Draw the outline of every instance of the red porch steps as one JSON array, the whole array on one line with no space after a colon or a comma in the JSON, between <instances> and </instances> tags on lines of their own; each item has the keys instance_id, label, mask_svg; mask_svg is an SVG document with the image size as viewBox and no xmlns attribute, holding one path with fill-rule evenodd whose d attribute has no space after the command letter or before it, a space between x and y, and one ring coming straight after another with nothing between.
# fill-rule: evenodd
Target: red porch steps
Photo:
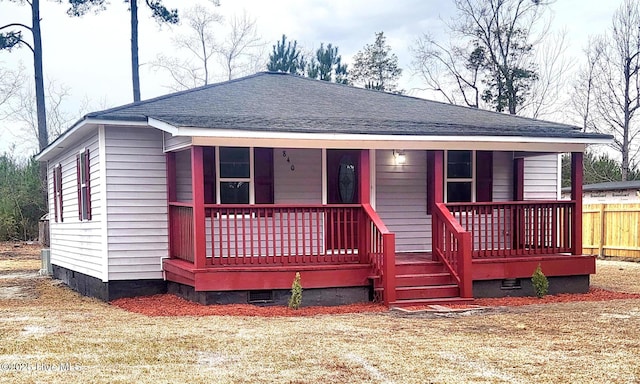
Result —
<instances>
[{"instance_id":1,"label":"red porch steps","mask_svg":"<svg viewBox=\"0 0 640 384\"><path fill-rule=\"evenodd\" d=\"M425 305L460 304L471 303L473 299L464 299L460 297L459 288L454 279L443 264L437 261L432 261L430 255L422 254L398 254L396 257L396 301L391 303L390 306L395 307L420 306Z\"/></svg>"}]
</instances>

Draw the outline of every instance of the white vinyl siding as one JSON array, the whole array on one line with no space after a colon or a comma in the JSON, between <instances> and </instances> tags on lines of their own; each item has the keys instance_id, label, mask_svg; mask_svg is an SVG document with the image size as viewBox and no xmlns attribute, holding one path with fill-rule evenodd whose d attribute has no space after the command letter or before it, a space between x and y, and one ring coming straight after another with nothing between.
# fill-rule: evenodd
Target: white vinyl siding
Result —
<instances>
[{"instance_id":1,"label":"white vinyl siding","mask_svg":"<svg viewBox=\"0 0 640 384\"><path fill-rule=\"evenodd\" d=\"M183 150L175 153L176 183L176 197L179 202L190 202L192 199L192 181L191 158L191 150Z\"/></svg>"},{"instance_id":2,"label":"white vinyl siding","mask_svg":"<svg viewBox=\"0 0 640 384\"><path fill-rule=\"evenodd\" d=\"M50 160L48 164L48 189L50 225L51 260L52 264L94 277L103 279L103 257L104 251L102 247L101 230L102 212L101 190L103 186L101 182L99 173L101 158L98 143L98 134L96 129L90 136L67 148L64 153ZM90 176L92 221L79 221L78 201L76 156L84 148L89 149L90 159ZM62 196L64 221L55 222L53 186L53 167L61 163L62 171Z\"/></svg>"},{"instance_id":3,"label":"white vinyl siding","mask_svg":"<svg viewBox=\"0 0 640 384\"><path fill-rule=\"evenodd\" d=\"M524 200L556 200L558 187L558 155L556 153L537 156L526 157L524 161Z\"/></svg>"},{"instance_id":4,"label":"white vinyl siding","mask_svg":"<svg viewBox=\"0 0 640 384\"><path fill-rule=\"evenodd\" d=\"M509 201L513 200L513 152L494 152L493 155L493 201Z\"/></svg>"},{"instance_id":5,"label":"white vinyl siding","mask_svg":"<svg viewBox=\"0 0 640 384\"><path fill-rule=\"evenodd\" d=\"M427 196L426 175L427 170L426 157L426 151L405 151L407 162L403 165L395 165L392 150L377 150L376 155L376 209L379 215L390 231L396 234L396 251L425 251L431 249L431 215L426 215L426 200Z\"/></svg>"},{"instance_id":6,"label":"white vinyl siding","mask_svg":"<svg viewBox=\"0 0 640 384\"><path fill-rule=\"evenodd\" d=\"M274 186L275 204L284 204L288 203L303 204L322 204L322 152L318 149L296 149L274 148ZM282 156L284 152L287 156Z\"/></svg>"},{"instance_id":7,"label":"white vinyl siding","mask_svg":"<svg viewBox=\"0 0 640 384\"><path fill-rule=\"evenodd\" d=\"M167 152L186 147L190 146L192 142L192 138L188 136L187 137L183 136L174 136L167 132L163 132L164 138L164 151Z\"/></svg>"},{"instance_id":8,"label":"white vinyl siding","mask_svg":"<svg viewBox=\"0 0 640 384\"><path fill-rule=\"evenodd\" d=\"M108 225L107 230L109 259L108 276L109 280L152 279L162 278L162 270L161 259L168 256L168 237L166 183L166 164L162 143L162 132L154 129L106 127L106 168L108 207Z\"/></svg>"}]
</instances>

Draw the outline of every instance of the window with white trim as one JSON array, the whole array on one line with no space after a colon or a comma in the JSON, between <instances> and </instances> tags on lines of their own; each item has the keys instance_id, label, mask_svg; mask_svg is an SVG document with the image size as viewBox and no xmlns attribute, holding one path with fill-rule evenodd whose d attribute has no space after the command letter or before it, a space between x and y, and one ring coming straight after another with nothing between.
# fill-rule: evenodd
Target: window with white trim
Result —
<instances>
[{"instance_id":1,"label":"window with white trim","mask_svg":"<svg viewBox=\"0 0 640 384\"><path fill-rule=\"evenodd\" d=\"M474 202L476 198L475 194L476 174L475 170L476 166L475 161L475 151L461 150L451 150L446 151L445 174L445 202Z\"/></svg>"},{"instance_id":2,"label":"window with white trim","mask_svg":"<svg viewBox=\"0 0 640 384\"><path fill-rule=\"evenodd\" d=\"M216 159L218 159L216 172L217 180L217 202L220 204L254 204L253 171L253 149L249 147L216 147Z\"/></svg>"},{"instance_id":3,"label":"window with white trim","mask_svg":"<svg viewBox=\"0 0 640 384\"><path fill-rule=\"evenodd\" d=\"M87 220L91 220L91 204L90 181L89 149L84 148L77 156L77 177L78 199L78 205L79 219L80 221Z\"/></svg>"}]
</instances>

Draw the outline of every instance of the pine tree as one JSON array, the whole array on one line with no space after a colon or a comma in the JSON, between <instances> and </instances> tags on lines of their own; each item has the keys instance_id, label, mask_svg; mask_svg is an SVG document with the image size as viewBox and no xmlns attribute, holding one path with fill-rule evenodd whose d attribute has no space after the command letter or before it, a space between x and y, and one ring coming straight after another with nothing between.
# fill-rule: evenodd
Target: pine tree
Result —
<instances>
[{"instance_id":1,"label":"pine tree","mask_svg":"<svg viewBox=\"0 0 640 384\"><path fill-rule=\"evenodd\" d=\"M394 92L397 88L397 81L403 71L398 66L398 59L396 55L391 53L391 47L386 44L386 39L382 31L376 34L376 41L372 44L367 44L364 48L356 54L351 72L351 78L354 83L359 83L368 89L374 89L383 91Z\"/></svg>"},{"instance_id":2,"label":"pine tree","mask_svg":"<svg viewBox=\"0 0 640 384\"><path fill-rule=\"evenodd\" d=\"M321 43L320 48L316 51L316 55L312 58L307 67L307 71L306 76L324 81L332 81L343 84L348 84L348 73L346 64L341 64L342 59L338 52L338 47L333 47L330 43L325 47L323 43Z\"/></svg>"},{"instance_id":3,"label":"pine tree","mask_svg":"<svg viewBox=\"0 0 640 384\"><path fill-rule=\"evenodd\" d=\"M294 280L292 284L291 295L290 300L289 298L288 306L293 309L299 309L302 303L302 292L303 290L301 284L301 277L299 272L296 272Z\"/></svg>"},{"instance_id":4,"label":"pine tree","mask_svg":"<svg viewBox=\"0 0 640 384\"><path fill-rule=\"evenodd\" d=\"M286 35L282 34L282 40L277 42L274 46L267 65L267 70L275 72L282 72L294 74L303 75L306 65L304 57L301 52L297 47L297 41L294 40L292 46L291 42L287 42Z\"/></svg>"}]
</instances>

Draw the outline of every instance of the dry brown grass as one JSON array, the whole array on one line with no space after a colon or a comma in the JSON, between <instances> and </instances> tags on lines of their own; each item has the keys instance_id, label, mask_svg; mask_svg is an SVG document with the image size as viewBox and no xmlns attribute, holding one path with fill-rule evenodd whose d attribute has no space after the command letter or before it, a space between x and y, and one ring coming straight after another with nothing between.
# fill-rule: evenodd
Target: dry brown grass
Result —
<instances>
[{"instance_id":1,"label":"dry brown grass","mask_svg":"<svg viewBox=\"0 0 640 384\"><path fill-rule=\"evenodd\" d=\"M5 279L4 284L32 286L36 294L26 298L0 301L0 382L15 383L47 382L142 383L376 383L383 382L406 383L526 383L535 381L547 383L626 383L640 381L640 300L539 305L489 311L449 317L431 314L416 316L382 313L276 318L212 316L208 317L147 317L127 312L96 300L82 297L50 279L32 276ZM640 293L640 268L631 263L613 264L609 261L598 261L600 276L594 279L594 285L617 287L616 281L634 279L624 289ZM73 371L43 370L42 363L56 365L69 362ZM15 363L20 368L40 368L33 371L13 371ZM0 267L8 261L2 257Z\"/></svg>"}]
</instances>

